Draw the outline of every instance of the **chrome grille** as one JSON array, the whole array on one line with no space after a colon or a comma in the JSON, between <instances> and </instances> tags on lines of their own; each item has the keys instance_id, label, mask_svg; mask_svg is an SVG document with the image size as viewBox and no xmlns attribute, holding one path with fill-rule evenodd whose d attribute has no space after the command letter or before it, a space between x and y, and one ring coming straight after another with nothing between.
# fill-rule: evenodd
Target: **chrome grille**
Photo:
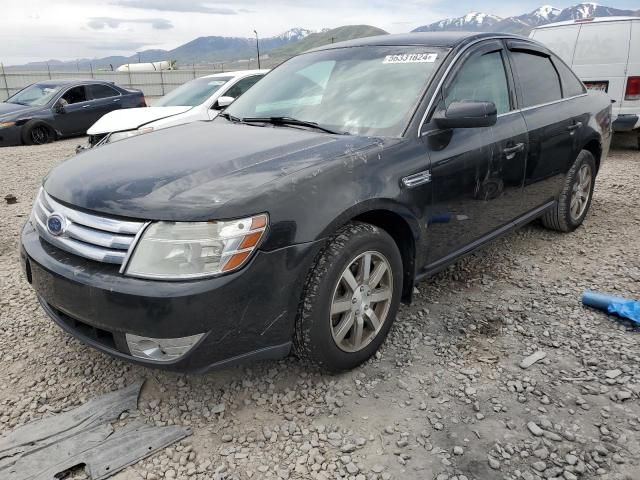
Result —
<instances>
[{"instance_id":1,"label":"chrome grille","mask_svg":"<svg viewBox=\"0 0 640 480\"><path fill-rule=\"evenodd\" d=\"M37 229L41 238L53 245L68 252L82 257L101 262L122 265L126 260L132 247L145 226L146 222L126 221L87 213L70 208L56 201L41 188L32 211L32 222ZM64 219L64 226L60 235L53 235L47 226L49 216L56 214Z\"/></svg>"}]
</instances>

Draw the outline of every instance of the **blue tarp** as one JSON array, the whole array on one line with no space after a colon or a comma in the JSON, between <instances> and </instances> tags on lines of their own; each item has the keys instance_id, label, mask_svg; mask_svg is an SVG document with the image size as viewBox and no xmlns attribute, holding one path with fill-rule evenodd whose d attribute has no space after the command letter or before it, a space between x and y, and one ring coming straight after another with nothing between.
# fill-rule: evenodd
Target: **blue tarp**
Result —
<instances>
[{"instance_id":1,"label":"blue tarp","mask_svg":"<svg viewBox=\"0 0 640 480\"><path fill-rule=\"evenodd\" d=\"M640 324L640 301L632 300L591 291L586 289L583 293L582 302L585 305L590 306L627 319Z\"/></svg>"}]
</instances>

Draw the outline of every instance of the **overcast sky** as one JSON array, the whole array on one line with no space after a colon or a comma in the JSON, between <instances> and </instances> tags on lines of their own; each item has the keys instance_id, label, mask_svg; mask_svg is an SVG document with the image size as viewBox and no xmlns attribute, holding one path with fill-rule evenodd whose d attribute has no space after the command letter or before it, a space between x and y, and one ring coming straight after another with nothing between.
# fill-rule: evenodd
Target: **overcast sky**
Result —
<instances>
[{"instance_id":1,"label":"overcast sky","mask_svg":"<svg viewBox=\"0 0 640 480\"><path fill-rule=\"evenodd\" d=\"M255 28L262 37L277 35L295 26L312 29L330 28L348 24L367 24L376 26L393 33L407 32L416 27L449 17L463 15L474 9L503 17L528 12L547 2L524 0L456 0L208 0L0 0L0 61L6 65L52 59L96 58L111 55L130 55L137 51L152 48L172 49L199 36L252 36ZM640 9L640 0L611 0L600 4L619 8ZM559 8L578 3L574 0L550 3Z\"/></svg>"}]
</instances>

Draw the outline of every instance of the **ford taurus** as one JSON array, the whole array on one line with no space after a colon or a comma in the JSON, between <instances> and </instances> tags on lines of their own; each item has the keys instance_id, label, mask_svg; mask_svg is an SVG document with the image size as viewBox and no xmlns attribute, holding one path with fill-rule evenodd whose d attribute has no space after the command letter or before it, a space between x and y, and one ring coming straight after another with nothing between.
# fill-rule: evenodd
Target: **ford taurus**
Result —
<instances>
[{"instance_id":1,"label":"ford taurus","mask_svg":"<svg viewBox=\"0 0 640 480\"><path fill-rule=\"evenodd\" d=\"M294 57L271 72L214 120L169 128L85 152L55 168L45 179L21 238L23 268L45 311L61 327L84 342L120 358L163 368L200 371L249 359L279 358L291 352L330 371L356 367L375 353L389 332L401 301L410 302L414 283L518 226L539 218L548 229L571 233L587 216L597 174L608 153L611 135L611 103L605 95L588 90L556 55L535 41L512 35L458 32L379 36L329 45Z\"/></svg>"}]
</instances>

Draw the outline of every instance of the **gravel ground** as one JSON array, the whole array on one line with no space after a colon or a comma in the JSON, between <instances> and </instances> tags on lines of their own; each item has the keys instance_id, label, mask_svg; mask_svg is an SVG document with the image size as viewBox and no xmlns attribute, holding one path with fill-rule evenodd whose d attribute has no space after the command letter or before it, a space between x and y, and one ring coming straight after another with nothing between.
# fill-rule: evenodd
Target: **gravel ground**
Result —
<instances>
[{"instance_id":1,"label":"gravel ground","mask_svg":"<svg viewBox=\"0 0 640 480\"><path fill-rule=\"evenodd\" d=\"M549 232L535 223L511 234L420 285L413 306L403 307L388 339L377 357L353 372L330 376L309 369L293 358L193 376L153 371L118 361L85 346L56 327L42 312L17 263L17 238L41 179L49 169L71 155L78 139L37 147L4 148L0 152L0 196L16 194L16 205L0 204L0 351L0 434L27 422L77 406L92 397L146 377L138 415L157 425L178 424L193 426L194 436L117 474L117 480L286 478L295 479L538 479L640 479L640 330L628 323L582 307L579 300L584 287L640 298L640 156L633 137L619 137L599 176L591 212L582 228L568 235ZM538 351L547 356L525 369L520 362Z\"/></svg>"}]
</instances>

